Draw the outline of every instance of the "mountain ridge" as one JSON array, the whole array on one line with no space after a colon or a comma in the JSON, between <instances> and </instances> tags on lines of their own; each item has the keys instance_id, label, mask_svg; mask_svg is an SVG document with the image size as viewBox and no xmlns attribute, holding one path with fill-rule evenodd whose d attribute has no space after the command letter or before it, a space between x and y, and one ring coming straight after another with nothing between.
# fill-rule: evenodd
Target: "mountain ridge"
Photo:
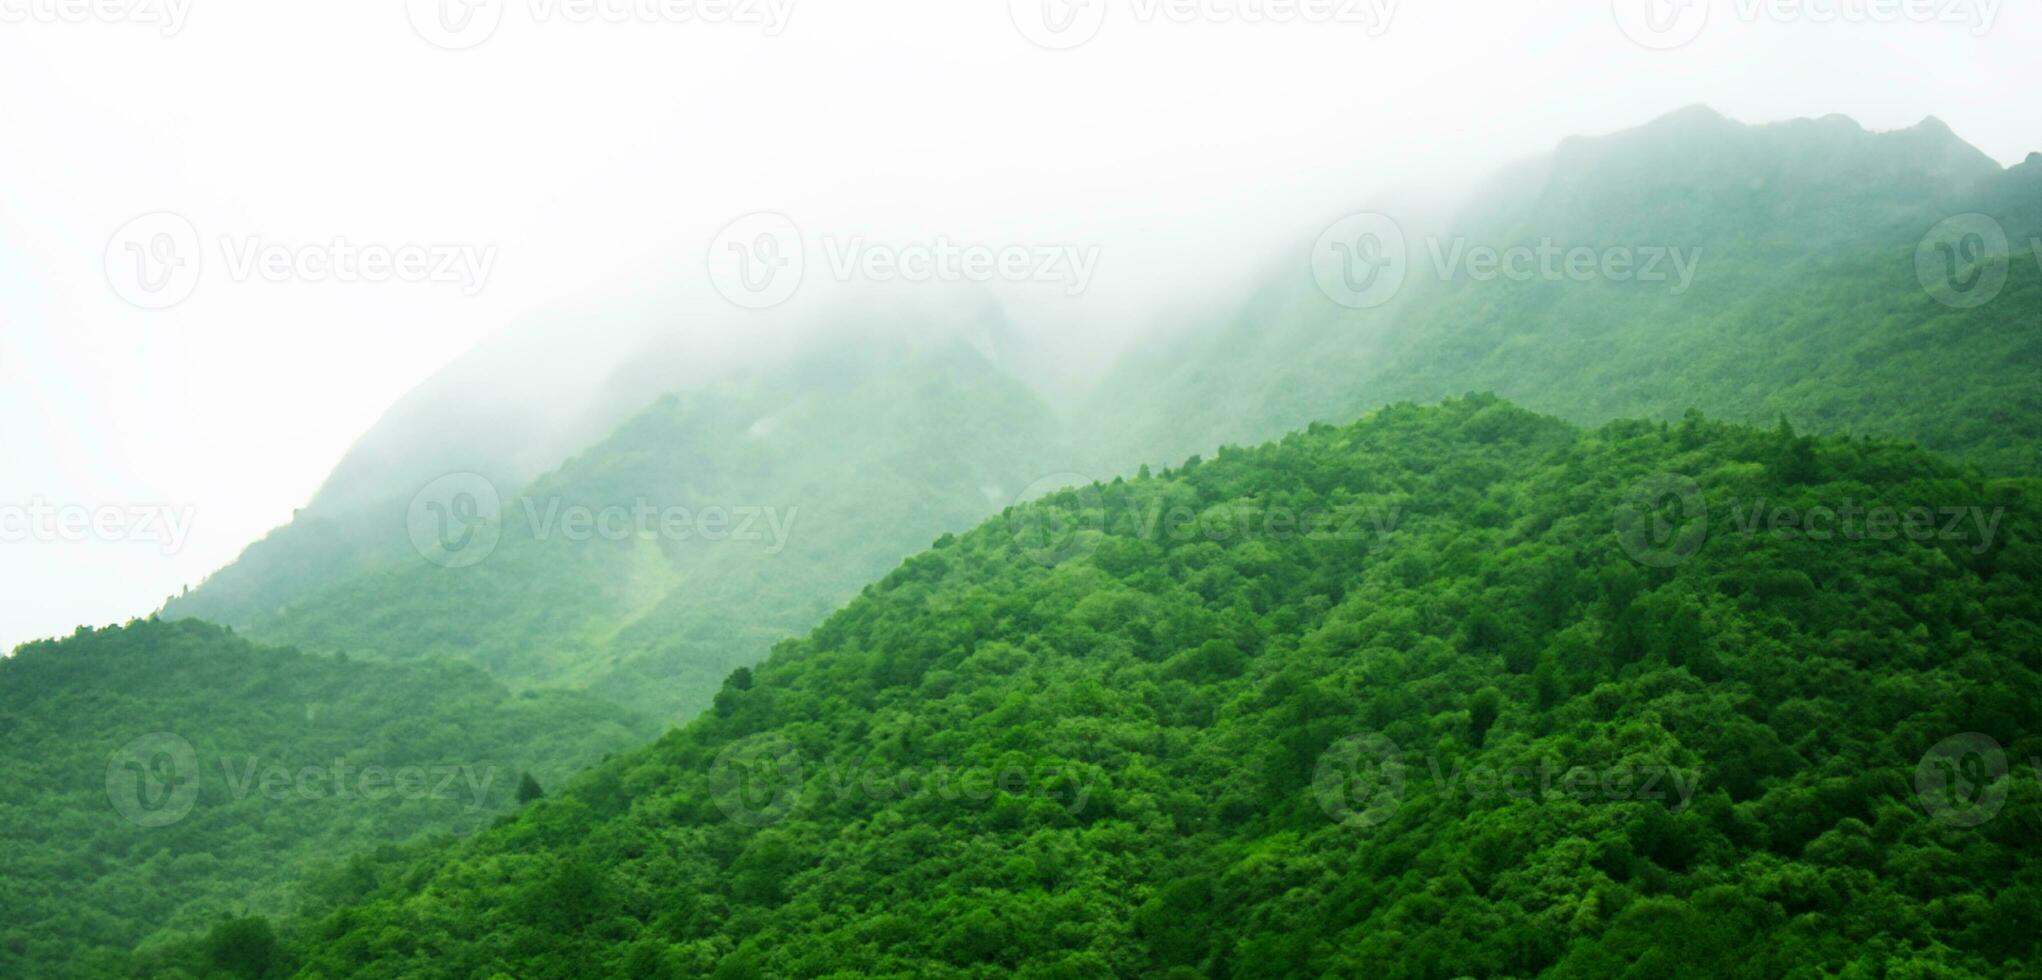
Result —
<instances>
[{"instance_id":1,"label":"mountain ridge","mask_svg":"<svg viewBox=\"0 0 2042 980\"><path fill-rule=\"evenodd\" d=\"M1983 480L1914 447L1713 423L1617 421L1589 431L1479 395L1424 407L1402 404L1146 476L1057 492L917 554L758 668L732 673L712 710L651 746L611 761L503 826L444 850L322 920L285 926L295 975L458 976L957 976L1601 975L1673 965L1706 977L1922 970L1965 979L2035 961L2034 866L2020 843L2042 791L2015 780L2006 818L1980 829L1909 788L1910 777L1959 732L1997 734L2013 757L2035 751L2042 556L2035 479ZM2003 511L1991 540L1859 534L1827 540L1738 527L1736 502L1805 510L1842 501L1900 510L1930 502ZM1698 544L1688 511L1669 535L1631 538L1623 515L1666 478L1686 480L1711 506ZM1330 540L1251 516L1384 503L1403 513L1389 530ZM1540 766L1589 771L1594 791L1508 791L1447 776ZM1340 767L1381 761L1403 774L1343 784ZM1178 533L1139 516L1175 505L1198 517Z\"/></svg>"}]
</instances>

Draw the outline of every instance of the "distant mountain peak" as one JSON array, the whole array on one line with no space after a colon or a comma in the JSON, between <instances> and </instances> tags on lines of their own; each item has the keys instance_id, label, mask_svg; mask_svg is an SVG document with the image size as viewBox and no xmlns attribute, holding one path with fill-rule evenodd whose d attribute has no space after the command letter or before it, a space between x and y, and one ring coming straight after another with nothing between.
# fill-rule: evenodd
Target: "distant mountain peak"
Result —
<instances>
[{"instance_id":1,"label":"distant mountain peak","mask_svg":"<svg viewBox=\"0 0 2042 980\"><path fill-rule=\"evenodd\" d=\"M1954 131L1945 122L1935 115L1927 115L1911 129L1925 132L1954 135Z\"/></svg>"},{"instance_id":2,"label":"distant mountain peak","mask_svg":"<svg viewBox=\"0 0 2042 980\"><path fill-rule=\"evenodd\" d=\"M1808 191L1840 190L1855 195L1881 192L1895 198L1915 197L1927 187L1953 190L2000 172L2000 166L1933 115L1905 129L1874 132L1844 113L1752 125L1734 120L1706 105L1693 103L1636 127L1602 135L1568 137L1536 169L1544 169L1548 193L1570 200L1586 196L1602 198L1623 188L1666 187L1743 189L1762 186L1797 186ZM1507 178L1520 184L1530 171L1521 168Z\"/></svg>"},{"instance_id":3,"label":"distant mountain peak","mask_svg":"<svg viewBox=\"0 0 2042 980\"><path fill-rule=\"evenodd\" d=\"M1867 132L1864 126L1853 117L1840 113L1831 113L1814 120L1815 125L1825 129L1854 134L1861 134Z\"/></svg>"},{"instance_id":4,"label":"distant mountain peak","mask_svg":"<svg viewBox=\"0 0 2042 980\"><path fill-rule=\"evenodd\" d=\"M1743 124L1731 119L1709 105L1701 103L1694 103L1671 111L1647 123L1645 128L1673 126L1714 125L1742 126Z\"/></svg>"}]
</instances>

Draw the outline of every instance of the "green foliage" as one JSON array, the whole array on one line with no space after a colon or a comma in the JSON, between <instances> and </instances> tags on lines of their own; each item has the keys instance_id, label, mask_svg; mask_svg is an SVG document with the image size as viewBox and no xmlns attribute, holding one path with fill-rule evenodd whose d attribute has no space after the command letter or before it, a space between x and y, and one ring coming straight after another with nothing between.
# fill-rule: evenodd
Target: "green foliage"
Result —
<instances>
[{"instance_id":1,"label":"green foliage","mask_svg":"<svg viewBox=\"0 0 2042 980\"><path fill-rule=\"evenodd\" d=\"M245 612L255 636L436 672L465 660L506 684L584 689L690 726L565 783L600 742L592 700L432 705L411 715L454 719L426 735L367 705L344 743L444 759L522 742L487 721L524 706L563 745L516 757L522 809L467 843L415 844L421 834L475 829L442 813L224 813L219 823L48 835L104 788L78 777L119 745L108 724L90 672L29 690L0 666L0 724L30 777L0 794L10 853L0 974L67 967L78 975L379 977L1186 976L1640 976L1971 977L2039 974L2038 785L2016 767L2002 815L1978 828L1942 822L1915 794L1916 765L1942 737L1988 732L2019 762L2038 757L2038 490L2032 476L2042 438L2042 270L2033 249L2042 168L2002 170L1935 127L1876 136L1838 119L1749 128L1690 111L1633 134L1573 142L1508 177L1441 236L1481 244L1699 249L1692 284L1415 277L1390 305L1360 312L1330 306L1295 261L1223 322L1135 354L1064 430L1020 383L973 354L815 362L668 398L506 502L499 551L475 568L437 569L407 555L396 519L289 527L176 609ZM573 541L537 533L523 499L572 505L764 505L802 511L784 551L663 540ZM2000 298L1970 310L1940 305L1916 279L1911 252L1934 220L1968 210L1995 215L2016 245ZM1746 515L1875 506L1989 511L1994 532L1848 539L1749 527ZM1707 538L1694 555L1641 563L1612 524L1660 474L1689 477L1709 505ZM1178 468L1066 491L959 533L1061 461L1071 431L1094 473L1201 452ZM236 701L183 700L228 741L282 726L238 709L303 697L278 678ZM1474 387L1581 424L1639 417L1584 433L1485 396L1410 407ZM1384 807L1352 766L1374 760L1405 777ZM1676 796L1644 797L1610 778L1680 775ZM365 705L404 687L392 674L360 673ZM154 788L156 760L123 771ZM1652 506L1653 526L1697 515ZM97 727L41 734L74 716ZM308 866L317 846L346 864Z\"/></svg>"},{"instance_id":2,"label":"green foliage","mask_svg":"<svg viewBox=\"0 0 2042 980\"><path fill-rule=\"evenodd\" d=\"M215 969L234 977L256 980L272 976L281 963L281 953L274 932L267 919L260 917L247 917L223 921L209 931L202 943L207 961Z\"/></svg>"},{"instance_id":3,"label":"green foliage","mask_svg":"<svg viewBox=\"0 0 2042 980\"><path fill-rule=\"evenodd\" d=\"M480 830L512 806L511 773L523 769L560 781L609 751L642 742L658 729L648 720L579 693L512 693L473 667L449 663L381 664L253 646L223 628L193 620L149 620L24 646L0 666L0 850L7 868L0 881L0 977L101 976L131 962L141 975L217 970L234 977L270 977L285 967L266 921L246 915L302 911L373 882L384 868L350 859L396 861L379 847ZM202 934L199 950L175 963L160 958L167 940Z\"/></svg>"},{"instance_id":4,"label":"green foliage","mask_svg":"<svg viewBox=\"0 0 2042 980\"><path fill-rule=\"evenodd\" d=\"M544 797L544 791L538 782L528 771L521 774L516 794L516 803L523 804Z\"/></svg>"},{"instance_id":5,"label":"green foliage","mask_svg":"<svg viewBox=\"0 0 2042 980\"><path fill-rule=\"evenodd\" d=\"M1098 445L1100 466L1176 459L1222 440L1259 441L1317 420L1340 421L1400 399L1429 402L1475 389L1588 426L1619 417L1675 421L1691 407L1721 419L1765 426L1785 414L1806 431L1907 439L2000 474L2042 475L2042 331L2034 327L2042 292L2035 242L2042 241L2042 164L2003 170L1946 131L1867 134L1841 118L1747 127L1724 120L1676 116L1634 132L1568 142L1548 158L1500 175L1494 188L1442 226L1422 225L1403 211L1410 269L1395 299L1371 310L1337 307L1314 285L1302 250L1283 256L1259 291L1208 326L1128 359L1101 387L1084 417L1113 419ZM1549 245L1561 249L1683 249L1695 258L1691 284L1558 276L1473 278L1462 264L1442 279L1437 253ZM1938 303L1918 279L1914 250L1936 222L1969 211L1998 219L2011 244L2006 286L1993 301L1963 310Z\"/></svg>"},{"instance_id":6,"label":"green foliage","mask_svg":"<svg viewBox=\"0 0 2042 980\"><path fill-rule=\"evenodd\" d=\"M1915 771L1930 746L1964 731L1997 737L2015 761L2042 754L2042 488L2031 479L1984 480L1904 445L1816 437L1790 481L1783 434L1690 418L1679 427L1626 421L1586 433L1481 396L1431 408L1392 406L1348 427L1319 426L1254 449L1227 448L1195 467L1053 495L918 555L721 692L717 708L647 748L614 758L490 830L363 882L349 906L283 930L298 977L991 976L2035 976L2042 963L2035 842L2042 791L2022 772L1997 818L1972 828L1939 819L1915 794ZM1993 538L1836 537L1739 528L1735 515L1756 500L1803 509L1856 505L2002 509ZM1643 480L1684 473L1711 508L1708 539L1683 561L1638 563L1614 519ZM1394 513L1349 535L1282 534L1238 516L1275 509ZM1054 517L1077 531L1052 555L1017 529ZM1193 533L1159 531L1144 515L1180 506L1211 519Z\"/></svg>"},{"instance_id":7,"label":"green foliage","mask_svg":"<svg viewBox=\"0 0 2042 980\"><path fill-rule=\"evenodd\" d=\"M966 528L1048 470L1039 459L1054 440L1054 419L1027 389L967 349L892 360L890 352L798 364L743 382L664 398L605 439L525 488L503 487L502 531L494 550L474 566L442 569L412 554L300 597L284 610L246 627L258 639L379 659L460 658L509 683L583 689L664 719L682 721L706 707L732 669L758 662L775 642L804 631L943 530ZM772 508L774 516L746 520L748 540L634 533L624 537L566 533L557 516L576 507L618 509Z\"/></svg>"}]
</instances>

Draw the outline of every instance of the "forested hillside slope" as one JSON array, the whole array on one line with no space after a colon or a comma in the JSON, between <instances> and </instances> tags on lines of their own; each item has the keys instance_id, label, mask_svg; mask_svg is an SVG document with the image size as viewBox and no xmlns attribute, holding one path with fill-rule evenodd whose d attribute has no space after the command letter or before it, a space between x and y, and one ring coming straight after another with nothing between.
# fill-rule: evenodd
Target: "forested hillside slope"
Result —
<instances>
[{"instance_id":1,"label":"forested hillside slope","mask_svg":"<svg viewBox=\"0 0 2042 980\"><path fill-rule=\"evenodd\" d=\"M1273 976L2034 976L2042 962L2042 864L2037 863L2042 637L2042 488L2033 479L1983 479L1913 447L1707 422L1616 422L1587 432L1482 395L1428 408L1403 405L1138 478L1051 495L916 555L810 634L729 678L710 712L645 749L617 758L497 827L412 865L369 871L356 907L285 924L262 969L304 977ZM193 972L227 951L181 950Z\"/></svg>"},{"instance_id":2,"label":"forested hillside slope","mask_svg":"<svg viewBox=\"0 0 2042 980\"><path fill-rule=\"evenodd\" d=\"M211 929L221 917L245 912L279 914L296 908L303 886L375 847L480 829L513 805L524 775L553 787L613 750L639 745L659 731L649 720L575 692L512 694L475 668L447 663L377 664L254 646L222 628L201 622L150 620L25 646L0 662L0 909L0 977L21 978L99 976L125 969L132 948Z\"/></svg>"},{"instance_id":3,"label":"forested hillside slope","mask_svg":"<svg viewBox=\"0 0 2042 980\"><path fill-rule=\"evenodd\" d=\"M871 581L946 530L962 530L1004 505L1045 472L1058 438L1055 419L1034 395L969 348L957 347L898 359L891 350L813 358L751 381L663 398L606 438L529 485L499 487L500 514L487 544L437 563L413 552L310 594L247 629L265 640L380 659L450 658L474 662L508 683L579 686L669 720L682 721L706 706L727 672L762 658L773 642L805 631Z\"/></svg>"}]
</instances>

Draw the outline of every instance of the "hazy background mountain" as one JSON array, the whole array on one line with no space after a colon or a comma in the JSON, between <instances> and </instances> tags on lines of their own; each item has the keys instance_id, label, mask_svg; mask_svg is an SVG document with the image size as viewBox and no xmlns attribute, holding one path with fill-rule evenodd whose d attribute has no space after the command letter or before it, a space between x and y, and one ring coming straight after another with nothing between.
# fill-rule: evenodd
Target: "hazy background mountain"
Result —
<instances>
[{"instance_id":1,"label":"hazy background mountain","mask_svg":"<svg viewBox=\"0 0 2042 980\"><path fill-rule=\"evenodd\" d=\"M473 471L506 486L520 486L606 434L662 393L730 374L743 360L743 350L704 346L685 353L663 347L659 331L712 330L707 318L680 317L656 326L642 320L611 317L592 322L550 320L523 325L492 336L400 400L340 459L316 495L285 524L249 546L238 559L166 605L166 613L243 626L274 614L292 599L362 569L407 554L406 512L413 494L448 472Z\"/></svg>"},{"instance_id":2,"label":"hazy background mountain","mask_svg":"<svg viewBox=\"0 0 2042 980\"><path fill-rule=\"evenodd\" d=\"M910 342L845 340L753 374L664 397L553 471L525 484L503 482L500 538L484 559L469 567L439 567L412 551L401 512L377 530L404 541L399 551L247 622L249 632L266 640L387 659L450 658L475 662L510 683L585 686L674 721L700 710L729 670L761 658L773 642L805 630L908 554L1012 501L1048 468L1060 441L1056 418L1036 396L963 340ZM753 540L708 541L665 533L653 522L634 522L628 536L575 533L559 521L576 507L617 512L642 506L652 512L724 508Z\"/></svg>"},{"instance_id":3,"label":"hazy background mountain","mask_svg":"<svg viewBox=\"0 0 2042 980\"><path fill-rule=\"evenodd\" d=\"M675 721L702 707L724 674L812 625L914 549L1014 502L1018 494L1277 435L1313 421L1346 419L1383 403L1488 389L1584 424L1615 417L1677 418L1690 409L1756 423L1787 416L1805 430L1912 438L1998 473L2036 472L2042 435L2042 335L2022 313L2042 306L2042 280L2029 241L2042 227L2042 164L2003 169L1932 119L1908 130L1874 134L1839 116L1750 127L1698 106L1612 136L1572 139L1485 182L1446 220L1420 213L1403 221L1409 263L1404 288L1378 309L1343 309L1313 282L1308 248L1281 257L1253 299L1137 348L1059 422L1042 393L1056 388L1055 352L1013 329L990 297L921 302L890 318L868 297L846 296L846 313L704 359L674 331L642 334L629 351L590 352L574 330L528 331L461 362L397 408L341 466L313 506L164 613L224 619L276 642L390 658L450 656L479 662L510 683L582 686ZM788 547L540 540L519 500L602 506L754 506L797 515ZM466 469L489 476L505 500L502 548L476 568L444 569L422 560L406 539L406 505L433 478ZM1562 247L1661 249L1693 258L1691 282L1663 257L1665 282L1437 277L1433 255L1473 246L1536 245L1548 239ZM1940 304L1915 275L1914 248L1939 219L1977 209L1996 216L2017 251L1998 299L1970 310ZM548 377L530 405L502 377ZM539 480L526 474L570 453L574 457ZM578 453L574 440L615 427ZM533 373L559 353L566 370ZM634 410L661 390L681 393Z\"/></svg>"},{"instance_id":4,"label":"hazy background mountain","mask_svg":"<svg viewBox=\"0 0 2042 980\"><path fill-rule=\"evenodd\" d=\"M1808 429L1914 439L2001 473L2042 471L2042 333L2032 328L2042 297L2033 242L2042 232L2042 156L2005 170L1932 119L1906 130L1874 134L1839 116L1748 126L1695 106L1626 133L1566 139L1554 152L1505 170L1446 218L1383 200L1357 205L1402 224L1409 262L1402 290L1374 309L1348 309L1333 302L1313 282L1309 235L1273 263L1255 296L1129 358L1099 390L1086 415L1113 419L1103 460L1166 462L1226 441L1256 441L1315 420L1337 421L1382 403L1486 389L1583 424L1615 417L1676 418L1689 407L1734 420L1765 421L1784 414ZM1691 284L1554 279L1472 281L1464 264L1440 276L1437 258L1471 247L1536 246L1549 238L1559 247L1679 249L1697 256ZM1936 302L1916 276L1915 248L1938 221L1969 212L1990 214L2004 229L2012 249L2007 286L1989 305L1957 310Z\"/></svg>"}]
</instances>

